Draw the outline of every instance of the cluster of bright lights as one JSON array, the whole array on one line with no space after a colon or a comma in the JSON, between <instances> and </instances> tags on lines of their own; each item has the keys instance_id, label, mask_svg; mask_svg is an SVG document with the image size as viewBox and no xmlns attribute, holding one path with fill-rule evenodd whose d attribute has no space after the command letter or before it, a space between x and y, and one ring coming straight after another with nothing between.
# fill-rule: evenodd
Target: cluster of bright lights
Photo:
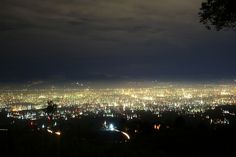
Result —
<instances>
[{"instance_id":1,"label":"cluster of bright lights","mask_svg":"<svg viewBox=\"0 0 236 157\"><path fill-rule=\"evenodd\" d=\"M129 141L130 139L130 138L129 134L123 131L119 130L115 127L113 123L110 123L107 127L106 123L107 124L106 120L103 124L106 130L109 131L119 132L123 134Z\"/></svg>"},{"instance_id":2,"label":"cluster of bright lights","mask_svg":"<svg viewBox=\"0 0 236 157\"><path fill-rule=\"evenodd\" d=\"M109 128L107 128L111 131L114 131L115 129L114 125L111 123L110 125L109 123Z\"/></svg>"},{"instance_id":3,"label":"cluster of bright lights","mask_svg":"<svg viewBox=\"0 0 236 157\"><path fill-rule=\"evenodd\" d=\"M47 129L47 132L51 134L54 134L60 136L61 134L61 132L60 131L56 131L54 132L53 130L49 129Z\"/></svg>"},{"instance_id":4,"label":"cluster of bright lights","mask_svg":"<svg viewBox=\"0 0 236 157\"><path fill-rule=\"evenodd\" d=\"M164 84L160 84L155 86L146 88L117 88L95 89L72 89L64 90L66 89L56 90L49 89L39 90L28 90L2 91L0 94L0 108L4 106L8 106L12 112L25 110L40 109L45 107L47 100L53 100L57 104L59 108L67 106L75 105L82 108L84 104L90 104L90 108L95 108L99 106L103 107L107 105L117 107L122 106L124 111L128 107L134 109L151 110L146 104L160 105L164 105L167 109L170 105L174 108L180 108L186 105L211 105L209 106L220 104L236 104L236 88L235 84L229 85L214 85L210 84L200 85L190 85ZM193 111L194 112L192 108L189 108L189 112Z\"/></svg>"},{"instance_id":5,"label":"cluster of bright lights","mask_svg":"<svg viewBox=\"0 0 236 157\"><path fill-rule=\"evenodd\" d=\"M42 109L47 108L47 100L53 100L58 106L57 112L54 115L52 120L62 119L67 120L71 118L78 118L92 114L104 117L117 117L121 115L127 120L131 120L140 118L140 115L138 111L149 111L158 117L162 117L162 113L166 111L173 111L179 114L185 113L194 115L201 113L201 114L210 109L214 110L215 107L219 105L232 105L236 104L236 84L228 85L215 85L211 84L201 85L188 85L166 84L160 84L152 87L132 88L114 88L92 89L60 89L24 90L4 91L0 92L0 108L4 106L7 112L7 117L10 118L33 120L41 119L47 117L47 115ZM235 116L234 112L223 111L224 119L228 116ZM113 131L116 129L114 125L108 124L107 129ZM224 124L229 124L226 122L218 122ZM57 126L56 121L53 126L53 127ZM41 126L43 130L47 126Z\"/></svg>"}]
</instances>

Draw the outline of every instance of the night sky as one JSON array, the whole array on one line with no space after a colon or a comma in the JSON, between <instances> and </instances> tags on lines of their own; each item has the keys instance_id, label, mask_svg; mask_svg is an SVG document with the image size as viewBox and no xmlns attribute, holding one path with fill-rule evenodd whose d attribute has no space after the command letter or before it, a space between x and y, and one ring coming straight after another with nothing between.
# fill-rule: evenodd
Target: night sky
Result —
<instances>
[{"instance_id":1,"label":"night sky","mask_svg":"<svg viewBox=\"0 0 236 157\"><path fill-rule=\"evenodd\" d=\"M235 79L236 77L236 32L232 30L224 30L220 31L208 30L199 22L198 12L201 4L204 0L1 0L0 5L0 82L11 81L48 80L117 80L156 79Z\"/></svg>"}]
</instances>

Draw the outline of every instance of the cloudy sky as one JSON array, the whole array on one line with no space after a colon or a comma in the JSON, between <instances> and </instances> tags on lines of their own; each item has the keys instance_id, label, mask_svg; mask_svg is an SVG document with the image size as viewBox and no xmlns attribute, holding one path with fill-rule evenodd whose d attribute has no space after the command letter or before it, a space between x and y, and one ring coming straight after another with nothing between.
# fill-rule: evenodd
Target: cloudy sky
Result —
<instances>
[{"instance_id":1,"label":"cloudy sky","mask_svg":"<svg viewBox=\"0 0 236 157\"><path fill-rule=\"evenodd\" d=\"M0 5L0 81L56 80L65 80L116 79L126 80L133 79L236 79L236 32L231 30L224 30L219 32L207 30L199 21L198 13L203 0L90 0L1 0Z\"/></svg>"}]
</instances>

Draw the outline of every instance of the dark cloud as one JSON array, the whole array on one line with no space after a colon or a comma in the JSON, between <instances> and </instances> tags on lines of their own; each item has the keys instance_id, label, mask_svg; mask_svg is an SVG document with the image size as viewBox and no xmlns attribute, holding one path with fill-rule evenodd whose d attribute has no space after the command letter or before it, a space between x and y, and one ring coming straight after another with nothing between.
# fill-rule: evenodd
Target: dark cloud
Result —
<instances>
[{"instance_id":1,"label":"dark cloud","mask_svg":"<svg viewBox=\"0 0 236 157\"><path fill-rule=\"evenodd\" d=\"M235 32L229 31L216 32L212 31L207 31L199 22L198 13L202 0L149 0L145 1L141 0L42 0L35 1L29 0L2 0L0 3L0 69L2 73L1 80L16 79L14 80L27 79L41 79L60 78L71 79L108 78L112 79L133 78L139 77L146 78L157 78L161 76L169 78L180 77L186 78L194 76L203 77L207 76L218 77L236 77L235 71L231 68L236 66L232 59L235 58Z\"/></svg>"}]
</instances>

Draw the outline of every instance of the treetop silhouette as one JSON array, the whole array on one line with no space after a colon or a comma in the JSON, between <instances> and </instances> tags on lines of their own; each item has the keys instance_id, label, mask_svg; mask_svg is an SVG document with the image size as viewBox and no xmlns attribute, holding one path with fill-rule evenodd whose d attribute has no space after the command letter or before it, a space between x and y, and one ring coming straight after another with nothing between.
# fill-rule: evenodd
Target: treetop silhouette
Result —
<instances>
[{"instance_id":1,"label":"treetop silhouette","mask_svg":"<svg viewBox=\"0 0 236 157\"><path fill-rule=\"evenodd\" d=\"M234 29L236 25L236 0L207 0L207 1L202 3L199 14L200 18L200 22L204 24L208 30L214 29L218 31L223 29L226 28L230 29Z\"/></svg>"}]
</instances>

